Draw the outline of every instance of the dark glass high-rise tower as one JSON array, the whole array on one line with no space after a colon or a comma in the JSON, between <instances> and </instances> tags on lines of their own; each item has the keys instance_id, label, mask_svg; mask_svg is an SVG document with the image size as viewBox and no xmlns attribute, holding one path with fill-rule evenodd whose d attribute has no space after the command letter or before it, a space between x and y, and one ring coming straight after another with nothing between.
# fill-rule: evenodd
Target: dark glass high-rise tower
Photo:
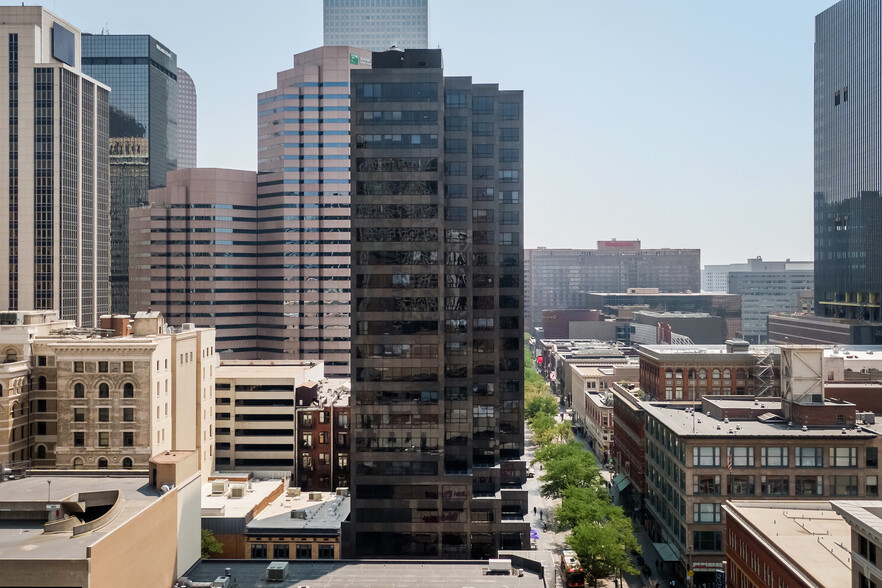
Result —
<instances>
[{"instance_id":1,"label":"dark glass high-rise tower","mask_svg":"<svg viewBox=\"0 0 882 588\"><path fill-rule=\"evenodd\" d=\"M110 102L111 232L111 308L114 313L129 313L129 252L128 223L129 209L147 203L147 189L165 186L167 172L177 168L178 137L177 122L178 104L176 55L150 35L94 35L82 34L82 62L84 72L111 87Z\"/></svg>"},{"instance_id":2,"label":"dark glass high-rise tower","mask_svg":"<svg viewBox=\"0 0 882 588\"><path fill-rule=\"evenodd\" d=\"M352 388L354 407L352 550L359 557L493 558L499 549L525 549L529 544L525 482L523 400L522 91L500 91L496 84L473 84L469 77L443 77L441 50L406 50L372 54L372 68L351 71L352 209Z\"/></svg>"},{"instance_id":3,"label":"dark glass high-rise tower","mask_svg":"<svg viewBox=\"0 0 882 588\"><path fill-rule=\"evenodd\" d=\"M882 184L882 4L879 0L843 0L817 15L815 37L814 112L815 313L820 316L875 321L882 320L882 203L879 192Z\"/></svg>"}]
</instances>

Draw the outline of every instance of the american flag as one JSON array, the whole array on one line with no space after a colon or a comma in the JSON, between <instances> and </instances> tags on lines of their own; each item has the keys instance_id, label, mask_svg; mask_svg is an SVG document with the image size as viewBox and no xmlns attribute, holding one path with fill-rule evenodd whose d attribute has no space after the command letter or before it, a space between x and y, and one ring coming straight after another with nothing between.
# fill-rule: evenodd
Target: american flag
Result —
<instances>
[{"instance_id":1,"label":"american flag","mask_svg":"<svg viewBox=\"0 0 882 588\"><path fill-rule=\"evenodd\" d=\"M733 462L733 450L734 449L730 448L728 453L727 464L728 470L730 471L732 470Z\"/></svg>"}]
</instances>

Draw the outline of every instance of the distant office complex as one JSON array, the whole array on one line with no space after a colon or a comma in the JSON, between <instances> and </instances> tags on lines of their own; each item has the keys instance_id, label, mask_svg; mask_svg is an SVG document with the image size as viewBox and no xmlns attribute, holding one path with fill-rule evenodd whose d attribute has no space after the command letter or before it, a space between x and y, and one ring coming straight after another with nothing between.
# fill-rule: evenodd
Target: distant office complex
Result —
<instances>
[{"instance_id":1,"label":"distant office complex","mask_svg":"<svg viewBox=\"0 0 882 588\"><path fill-rule=\"evenodd\" d=\"M428 0L324 0L323 4L324 46L351 46L374 51L385 51L391 47L420 49L428 47Z\"/></svg>"},{"instance_id":2,"label":"distant office complex","mask_svg":"<svg viewBox=\"0 0 882 588\"><path fill-rule=\"evenodd\" d=\"M770 314L777 312L804 312L810 309L809 297L814 286L813 262L776 261L767 261L758 257L750 259L745 264L732 264L728 266L706 266L702 272L703 292L726 292L740 295L742 302L742 319L743 337L752 343L763 343L768 341L767 330L767 319ZM804 301L806 308L801 308Z\"/></svg>"},{"instance_id":3,"label":"distant office complex","mask_svg":"<svg viewBox=\"0 0 882 588\"><path fill-rule=\"evenodd\" d=\"M543 309L588 308L584 297L589 292L623 292L632 287L658 288L662 292L675 292L698 291L700 286L700 249L641 249L640 241L612 241L599 241L597 250L579 249L550 249L542 248L525 250L525 307L527 328L541 327Z\"/></svg>"},{"instance_id":4,"label":"distant office complex","mask_svg":"<svg viewBox=\"0 0 882 588\"><path fill-rule=\"evenodd\" d=\"M182 169L193 168L197 167L197 94L195 85L190 75L178 66L177 71L178 105L177 119L178 133L178 153L177 168Z\"/></svg>"},{"instance_id":5,"label":"distant office complex","mask_svg":"<svg viewBox=\"0 0 882 588\"><path fill-rule=\"evenodd\" d=\"M353 318L352 371L354 436L353 505L354 553L364 556L491 558L501 549L525 549L529 544L526 495L520 488L525 478L522 391L522 285L523 96L521 91L500 91L496 84L473 84L470 77L443 77L441 50L410 50L372 54L373 69L352 72L352 160Z\"/></svg>"},{"instance_id":6,"label":"distant office complex","mask_svg":"<svg viewBox=\"0 0 882 588\"><path fill-rule=\"evenodd\" d=\"M7 171L0 174L0 220L5 254L0 259L0 307L15 310L59 310L62 318L89 327L97 326L98 316L109 311L109 243L108 87L81 73L80 31L39 7L9 6L0 8L1 60L5 74L0 89L0 124L9 142L4 154Z\"/></svg>"},{"instance_id":7,"label":"distant office complex","mask_svg":"<svg viewBox=\"0 0 882 588\"><path fill-rule=\"evenodd\" d=\"M874 321L882 321L882 271L882 202L878 193L882 187L882 135L874 130L882 114L882 66L876 57L877 49L882 39L882 3L869 0L843 0L817 15L815 35L814 113L815 311L819 316Z\"/></svg>"},{"instance_id":8,"label":"distant office complex","mask_svg":"<svg viewBox=\"0 0 882 588\"><path fill-rule=\"evenodd\" d=\"M110 102L110 115L111 265L111 306L114 313L129 313L129 254L128 221L129 209L147 203L147 189L165 186L166 172L177 168L178 133L177 126L178 101L176 55L149 35L86 35L82 35L83 71L111 87Z\"/></svg>"}]
</instances>

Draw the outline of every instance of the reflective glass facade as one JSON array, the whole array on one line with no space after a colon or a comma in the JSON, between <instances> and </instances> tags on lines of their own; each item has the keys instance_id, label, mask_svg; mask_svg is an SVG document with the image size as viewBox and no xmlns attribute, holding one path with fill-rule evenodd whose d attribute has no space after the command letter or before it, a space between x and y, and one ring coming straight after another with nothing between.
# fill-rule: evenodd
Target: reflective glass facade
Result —
<instances>
[{"instance_id":1,"label":"reflective glass facade","mask_svg":"<svg viewBox=\"0 0 882 588\"><path fill-rule=\"evenodd\" d=\"M376 51L385 51L394 45L400 48L428 48L428 0L324 0L323 5L324 46L351 46Z\"/></svg>"},{"instance_id":2,"label":"reflective glass facade","mask_svg":"<svg viewBox=\"0 0 882 588\"><path fill-rule=\"evenodd\" d=\"M116 313L129 313L128 294L128 209L147 203L147 189L165 186L167 172L177 168L178 150L178 95L176 55L149 35L84 35L82 39L82 64L85 72L111 87L110 102L111 229L111 272L112 310Z\"/></svg>"},{"instance_id":3,"label":"reflective glass facade","mask_svg":"<svg viewBox=\"0 0 882 588\"><path fill-rule=\"evenodd\" d=\"M474 84L468 77L444 78L439 50L373 53L373 69L352 71L352 282L353 512L355 555L487 559L502 549L524 549L530 539L522 484L525 479L523 413L523 295L522 200L504 196L522 190L522 142L502 138L522 135L522 91L500 91L495 84Z\"/></svg>"},{"instance_id":4,"label":"reflective glass facade","mask_svg":"<svg viewBox=\"0 0 882 588\"><path fill-rule=\"evenodd\" d=\"M822 316L880 321L880 300L882 296L882 204L879 193L882 176L882 28L882 4L873 0L843 0L816 16L814 94L815 313Z\"/></svg>"}]
</instances>

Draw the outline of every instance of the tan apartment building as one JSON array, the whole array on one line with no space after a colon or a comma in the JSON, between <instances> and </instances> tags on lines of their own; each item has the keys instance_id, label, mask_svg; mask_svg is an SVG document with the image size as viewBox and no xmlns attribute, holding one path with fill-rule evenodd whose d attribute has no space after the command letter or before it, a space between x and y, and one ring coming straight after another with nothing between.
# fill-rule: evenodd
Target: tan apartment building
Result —
<instances>
[{"instance_id":1,"label":"tan apartment building","mask_svg":"<svg viewBox=\"0 0 882 588\"><path fill-rule=\"evenodd\" d=\"M99 316L110 311L109 265L110 221L109 159L108 155L109 87L82 73L81 31L39 6L21 6L0 7L0 58L4 83L0 85L0 133L5 138L0 156L8 172L0 175L0 224L3 228L3 248L7 253L0 257L0 308L16 310L57 310L60 317L86 327L97 327Z\"/></svg>"},{"instance_id":2,"label":"tan apartment building","mask_svg":"<svg viewBox=\"0 0 882 588\"><path fill-rule=\"evenodd\" d=\"M616 382L636 382L639 374L639 365L636 358L628 358L627 363L613 363L605 365L601 362L596 362L592 365L573 364L569 365L569 374L566 380L568 395L572 399L573 419L574 428L586 436L590 448L605 462L609 460L609 453L613 438L613 399L611 387Z\"/></svg>"},{"instance_id":3,"label":"tan apartment building","mask_svg":"<svg viewBox=\"0 0 882 588\"><path fill-rule=\"evenodd\" d=\"M0 345L7 355L6 372L18 375L7 381L6 393L0 399L0 432L0 463L81 469L145 469L151 457L175 449L195 450L198 468L209 474L214 468L214 380L216 365L213 330L186 325L179 330L166 327L162 315L156 312L138 313L134 316L102 316L102 329L79 329L70 321L58 321L53 311L5 313L5 321L17 323L0 325Z\"/></svg>"},{"instance_id":4,"label":"tan apartment building","mask_svg":"<svg viewBox=\"0 0 882 588\"><path fill-rule=\"evenodd\" d=\"M286 473L293 485L307 491L330 491L349 485L349 389L346 380L325 380L322 362L304 361L258 361L222 360L220 364L216 386L217 466L221 471Z\"/></svg>"}]
</instances>

